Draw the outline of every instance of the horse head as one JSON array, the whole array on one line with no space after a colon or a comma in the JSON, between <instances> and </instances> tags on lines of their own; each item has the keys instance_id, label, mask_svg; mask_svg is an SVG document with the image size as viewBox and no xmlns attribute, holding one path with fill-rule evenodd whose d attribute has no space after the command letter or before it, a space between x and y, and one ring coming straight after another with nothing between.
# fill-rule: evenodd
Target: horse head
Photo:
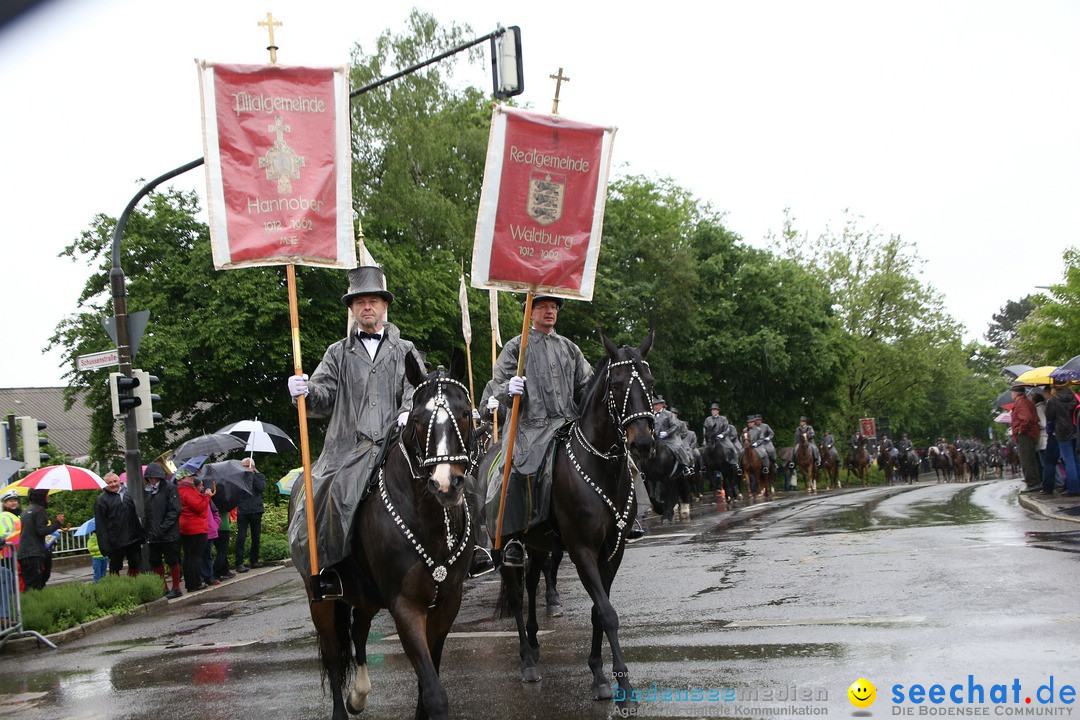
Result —
<instances>
[{"instance_id":1,"label":"horse head","mask_svg":"<svg viewBox=\"0 0 1080 720\"><path fill-rule=\"evenodd\" d=\"M444 508L454 507L463 503L465 478L470 462L469 452L472 440L472 406L469 391L462 381L465 377L465 363L461 352L455 348L449 374L441 367L428 375L411 353L406 356L406 378L415 387L412 409L401 435L401 443L406 452L415 479L425 481L426 488Z\"/></svg>"},{"instance_id":2,"label":"horse head","mask_svg":"<svg viewBox=\"0 0 1080 720\"><path fill-rule=\"evenodd\" d=\"M623 437L624 443L634 462L639 466L654 453L654 441L653 428L655 417L652 411L653 379L646 359L654 342L654 331L650 331L642 344L636 348L625 346L618 347L600 331L600 337L607 353L606 399L609 415Z\"/></svg>"}]
</instances>

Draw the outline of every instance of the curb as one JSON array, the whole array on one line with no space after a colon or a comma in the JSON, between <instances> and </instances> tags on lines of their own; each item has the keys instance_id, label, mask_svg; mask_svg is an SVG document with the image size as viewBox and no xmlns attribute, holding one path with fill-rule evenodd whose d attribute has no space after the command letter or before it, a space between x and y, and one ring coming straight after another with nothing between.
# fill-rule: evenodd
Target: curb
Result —
<instances>
[{"instance_id":1,"label":"curb","mask_svg":"<svg viewBox=\"0 0 1080 720\"><path fill-rule=\"evenodd\" d=\"M1080 516L1062 513L1057 510L1047 506L1043 503L1034 499L1028 495L1018 493L1018 501L1021 506L1030 511L1044 516L1049 518L1076 523L1080 522Z\"/></svg>"},{"instance_id":2,"label":"curb","mask_svg":"<svg viewBox=\"0 0 1080 720\"><path fill-rule=\"evenodd\" d=\"M162 597L141 605L126 613L106 616L45 636L49 641L58 646L86 637L116 625L124 623L143 615L158 614L166 611L171 603L180 603L218 588L222 588L292 565L288 560L268 563L262 568L253 569L247 573L215 586L205 587L193 593L186 593L180 597L172 600ZM7 640L0 654L8 652L15 654L44 648L51 649L37 638L31 635Z\"/></svg>"}]
</instances>

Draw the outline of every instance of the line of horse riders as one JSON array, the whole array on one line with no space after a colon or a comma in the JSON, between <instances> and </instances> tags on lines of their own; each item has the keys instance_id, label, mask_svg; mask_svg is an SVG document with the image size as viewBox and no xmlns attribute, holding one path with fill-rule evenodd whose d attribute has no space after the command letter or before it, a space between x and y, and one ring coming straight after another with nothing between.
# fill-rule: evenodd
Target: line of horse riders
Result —
<instances>
[{"instance_id":1,"label":"line of horse riders","mask_svg":"<svg viewBox=\"0 0 1080 720\"><path fill-rule=\"evenodd\" d=\"M778 470L783 476L785 490L796 490L797 473L804 476L808 492L816 492L819 474L823 476L826 488L841 487L839 472L842 468L864 485L868 485L867 470L875 462L890 482L916 482L925 460L940 481L977 480L995 468L1000 478L1006 464L1016 465L1017 449L994 440L989 446L974 438L959 437L951 445L943 437L924 451L918 451L906 433L896 443L885 433L880 438L853 433L842 461L834 436L826 429L819 440L807 417L801 416L791 445L777 450L774 444L775 433L759 414L748 414L745 427L740 431L720 412L720 403L712 403L702 429L703 444L698 447L696 435L678 415L677 409L667 408L665 399L659 395L654 398L655 428L660 447L667 448L680 472L656 470L665 466L659 460L657 469L647 466L642 470L651 496L662 498L658 504L664 507L664 517L672 518L677 504L685 515L688 509L687 496L701 496L705 478L719 481L723 499L730 503L742 499L742 481L751 497L769 496Z\"/></svg>"}]
</instances>

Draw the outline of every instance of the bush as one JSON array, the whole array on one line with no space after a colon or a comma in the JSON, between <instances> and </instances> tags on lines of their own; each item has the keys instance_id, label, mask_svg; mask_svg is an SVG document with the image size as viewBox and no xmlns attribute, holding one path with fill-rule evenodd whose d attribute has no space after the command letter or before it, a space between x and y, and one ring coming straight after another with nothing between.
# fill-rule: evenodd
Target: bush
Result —
<instances>
[{"instance_id":1,"label":"bush","mask_svg":"<svg viewBox=\"0 0 1080 720\"><path fill-rule=\"evenodd\" d=\"M22 595L21 603L24 628L46 634L58 632L108 615L129 613L139 606L162 597L162 582L160 577L153 573L144 573L134 577L109 575L97 583L81 583L75 582L45 587L41 590L29 591Z\"/></svg>"},{"instance_id":2,"label":"bush","mask_svg":"<svg viewBox=\"0 0 1080 720\"><path fill-rule=\"evenodd\" d=\"M269 562L285 559L290 557L290 552L287 538L285 535L264 533L261 539L260 552L260 561Z\"/></svg>"}]
</instances>

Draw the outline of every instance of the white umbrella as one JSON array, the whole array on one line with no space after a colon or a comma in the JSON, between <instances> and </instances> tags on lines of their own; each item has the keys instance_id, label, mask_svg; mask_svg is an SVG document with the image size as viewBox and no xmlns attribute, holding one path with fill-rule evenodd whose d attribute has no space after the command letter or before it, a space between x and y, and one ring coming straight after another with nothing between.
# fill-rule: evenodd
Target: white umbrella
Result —
<instances>
[{"instance_id":1,"label":"white umbrella","mask_svg":"<svg viewBox=\"0 0 1080 720\"><path fill-rule=\"evenodd\" d=\"M221 429L215 434L227 434L235 436L246 443L244 450L249 453L254 451L276 453L296 448L295 444L285 432L272 424L261 422L256 419L239 421Z\"/></svg>"}]
</instances>

